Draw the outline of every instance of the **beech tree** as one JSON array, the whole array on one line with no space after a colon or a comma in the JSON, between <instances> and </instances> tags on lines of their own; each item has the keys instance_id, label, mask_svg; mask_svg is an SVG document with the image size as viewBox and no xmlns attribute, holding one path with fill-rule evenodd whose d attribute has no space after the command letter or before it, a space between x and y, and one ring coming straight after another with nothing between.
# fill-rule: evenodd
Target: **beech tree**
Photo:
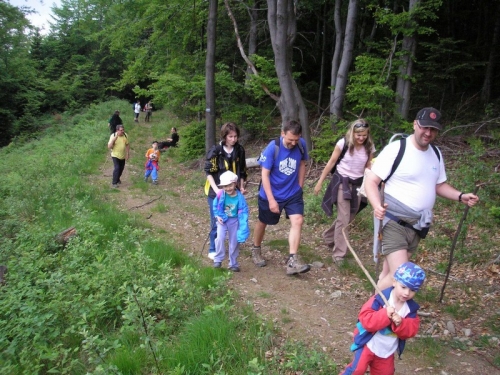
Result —
<instances>
[{"instance_id":1,"label":"beech tree","mask_svg":"<svg viewBox=\"0 0 500 375\"><path fill-rule=\"evenodd\" d=\"M309 129L308 111L304 103L298 87L292 76L292 56L293 46L296 36L296 25L295 4L293 0L267 0L268 8L268 20L272 46L275 59L275 67L278 78L281 91L280 99L277 104L283 121L296 120L300 121L302 128L302 135L306 142L309 150L312 146Z\"/></svg>"},{"instance_id":2,"label":"beech tree","mask_svg":"<svg viewBox=\"0 0 500 375\"><path fill-rule=\"evenodd\" d=\"M335 85L333 99L331 106L331 112L335 122L343 118L343 107L347 84L349 70L353 57L353 53L355 37L357 13L358 11L358 0L350 0L349 3L343 48L342 55L339 68L337 73L337 77L335 81Z\"/></svg>"},{"instance_id":3,"label":"beech tree","mask_svg":"<svg viewBox=\"0 0 500 375\"><path fill-rule=\"evenodd\" d=\"M216 121L216 109L215 86L215 61L216 39L216 30L218 7L218 0L209 0L209 6L207 28L207 48L205 69L206 73L206 111L205 109L206 127L205 148L207 152L215 143Z\"/></svg>"}]
</instances>

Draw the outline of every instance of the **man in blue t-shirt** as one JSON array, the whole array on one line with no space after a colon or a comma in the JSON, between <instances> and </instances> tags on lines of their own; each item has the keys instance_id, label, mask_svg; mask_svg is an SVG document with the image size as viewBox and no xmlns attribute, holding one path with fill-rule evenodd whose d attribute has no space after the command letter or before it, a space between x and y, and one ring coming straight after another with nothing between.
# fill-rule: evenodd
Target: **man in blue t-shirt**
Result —
<instances>
[{"instance_id":1,"label":"man in blue t-shirt","mask_svg":"<svg viewBox=\"0 0 500 375\"><path fill-rule=\"evenodd\" d=\"M284 124L279 141L279 151L276 155L275 139L270 142L259 158L259 163L262 168L262 183L260 188L258 201L259 211L258 221L255 227L252 251L253 260L256 265L261 267L266 265L265 261L261 256L261 245L267 225L274 225L278 223L283 209L290 220L291 226L289 237L289 258L287 262L287 275L309 272L310 268L309 264L302 264L297 256L303 223L304 205L302 188L304 183L306 170L305 162L309 159L305 142L301 137L302 128L299 122L291 120Z\"/></svg>"}]
</instances>

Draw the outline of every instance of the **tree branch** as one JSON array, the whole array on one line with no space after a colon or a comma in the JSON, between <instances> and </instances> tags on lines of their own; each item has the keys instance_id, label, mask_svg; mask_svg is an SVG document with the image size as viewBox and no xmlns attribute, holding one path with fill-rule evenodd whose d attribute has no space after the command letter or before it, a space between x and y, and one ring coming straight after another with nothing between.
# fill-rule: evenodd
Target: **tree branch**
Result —
<instances>
[{"instance_id":1,"label":"tree branch","mask_svg":"<svg viewBox=\"0 0 500 375\"><path fill-rule=\"evenodd\" d=\"M247 56L244 50L239 33L236 20L229 5L228 0L225 0L224 2L229 16L233 23L236 38L239 50L242 57L245 61L247 65L252 71L255 76L259 76L257 69ZM270 91L265 85L261 83L261 86L264 91L270 97L277 102L279 101L279 97L272 93Z\"/></svg>"}]
</instances>

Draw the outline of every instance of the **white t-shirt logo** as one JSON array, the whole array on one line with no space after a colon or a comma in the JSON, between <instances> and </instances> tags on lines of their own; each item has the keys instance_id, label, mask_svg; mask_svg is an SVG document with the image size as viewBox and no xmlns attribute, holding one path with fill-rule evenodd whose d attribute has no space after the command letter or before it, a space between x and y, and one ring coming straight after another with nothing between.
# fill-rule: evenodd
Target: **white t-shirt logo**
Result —
<instances>
[{"instance_id":1,"label":"white t-shirt logo","mask_svg":"<svg viewBox=\"0 0 500 375\"><path fill-rule=\"evenodd\" d=\"M297 168L297 163L296 159L286 158L279 163L279 171L284 174L289 176L295 172Z\"/></svg>"}]
</instances>

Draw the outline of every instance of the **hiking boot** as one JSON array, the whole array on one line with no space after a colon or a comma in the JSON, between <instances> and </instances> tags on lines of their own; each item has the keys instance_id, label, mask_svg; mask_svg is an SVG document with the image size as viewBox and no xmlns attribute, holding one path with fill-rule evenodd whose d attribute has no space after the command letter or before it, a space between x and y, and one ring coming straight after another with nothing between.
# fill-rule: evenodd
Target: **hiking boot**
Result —
<instances>
[{"instance_id":1,"label":"hiking boot","mask_svg":"<svg viewBox=\"0 0 500 375\"><path fill-rule=\"evenodd\" d=\"M222 264L221 262L214 262L213 267L216 268L221 268Z\"/></svg>"},{"instance_id":2,"label":"hiking boot","mask_svg":"<svg viewBox=\"0 0 500 375\"><path fill-rule=\"evenodd\" d=\"M266 260L262 258L261 253L261 247L259 246L253 246L252 249L252 259L254 264L258 267L262 267L266 266Z\"/></svg>"},{"instance_id":3,"label":"hiking boot","mask_svg":"<svg viewBox=\"0 0 500 375\"><path fill-rule=\"evenodd\" d=\"M340 267L341 266L343 265L345 261L343 257L338 257L332 256L332 258L335 264Z\"/></svg>"},{"instance_id":4,"label":"hiking boot","mask_svg":"<svg viewBox=\"0 0 500 375\"><path fill-rule=\"evenodd\" d=\"M240 268L237 266L232 266L228 268L229 271L236 272L240 272Z\"/></svg>"},{"instance_id":5,"label":"hiking boot","mask_svg":"<svg viewBox=\"0 0 500 375\"><path fill-rule=\"evenodd\" d=\"M294 255L290 257L287 263L287 267L286 271L287 275L293 275L310 271L310 265L306 264L302 264L299 259L297 254L294 254Z\"/></svg>"}]
</instances>

